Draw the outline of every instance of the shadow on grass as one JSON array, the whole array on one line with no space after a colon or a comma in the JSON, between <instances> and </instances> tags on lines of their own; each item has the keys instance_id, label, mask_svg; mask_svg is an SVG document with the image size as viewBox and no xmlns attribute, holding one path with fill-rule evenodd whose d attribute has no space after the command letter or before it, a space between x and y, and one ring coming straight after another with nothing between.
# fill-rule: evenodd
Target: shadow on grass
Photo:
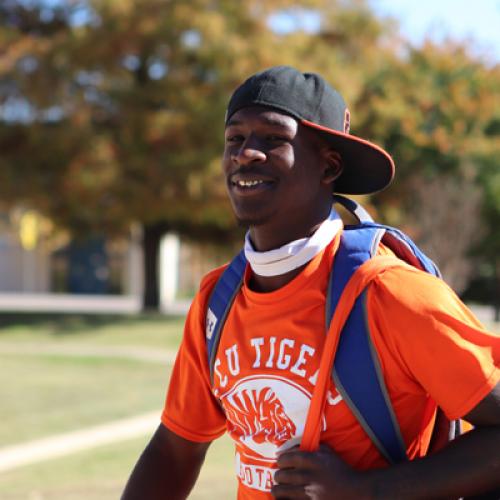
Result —
<instances>
[{"instance_id":1,"label":"shadow on grass","mask_svg":"<svg viewBox=\"0 0 500 500\"><path fill-rule=\"evenodd\" d=\"M12 327L29 327L35 329L39 329L49 330L56 335L69 335L87 331L92 327L96 328L111 325L120 325L129 326L141 323L146 324L160 321L166 323L179 321L184 316L168 316L158 313L152 312L133 315L103 314L63 313L36 313L2 312L0 315L0 336L3 329L9 329Z\"/></svg>"}]
</instances>

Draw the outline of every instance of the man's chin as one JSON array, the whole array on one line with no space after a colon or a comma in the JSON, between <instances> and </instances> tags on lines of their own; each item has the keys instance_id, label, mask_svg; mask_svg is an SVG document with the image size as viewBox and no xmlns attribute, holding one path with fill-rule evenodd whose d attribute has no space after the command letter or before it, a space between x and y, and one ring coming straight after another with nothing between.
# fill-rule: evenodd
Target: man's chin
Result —
<instances>
[{"instance_id":1,"label":"man's chin","mask_svg":"<svg viewBox=\"0 0 500 500\"><path fill-rule=\"evenodd\" d=\"M275 220L279 215L277 207L266 207L264 208L258 205L254 206L233 206L233 213L239 226L244 228L261 226L275 222Z\"/></svg>"},{"instance_id":2,"label":"man's chin","mask_svg":"<svg viewBox=\"0 0 500 500\"><path fill-rule=\"evenodd\" d=\"M239 217L235 215L238 226L241 227L246 228L259 226L263 225L268 221L268 217L261 217L253 216Z\"/></svg>"}]
</instances>

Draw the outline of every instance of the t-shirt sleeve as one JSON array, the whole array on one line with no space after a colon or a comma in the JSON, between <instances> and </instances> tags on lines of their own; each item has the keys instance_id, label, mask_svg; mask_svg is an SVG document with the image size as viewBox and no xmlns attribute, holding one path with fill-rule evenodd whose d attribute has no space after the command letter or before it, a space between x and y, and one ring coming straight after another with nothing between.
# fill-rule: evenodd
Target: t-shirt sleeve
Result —
<instances>
[{"instance_id":1,"label":"t-shirt sleeve","mask_svg":"<svg viewBox=\"0 0 500 500\"><path fill-rule=\"evenodd\" d=\"M185 325L183 338L176 359L172 373L161 420L166 427L178 435L186 439L197 442L207 442L215 439L225 432L225 417L211 389L208 367L204 328L206 307L209 294L217 278L217 273L212 273L204 279L188 313Z\"/></svg>"},{"instance_id":2,"label":"t-shirt sleeve","mask_svg":"<svg viewBox=\"0 0 500 500\"><path fill-rule=\"evenodd\" d=\"M500 336L487 331L450 288L440 279L412 268L404 269L399 268L385 270L371 284L368 291L368 314L373 340L380 356L382 367L398 364L398 376L404 375L406 382L392 381L409 391L420 390L430 395L451 419L461 418L474 408L493 388L500 379Z\"/></svg>"}]
</instances>

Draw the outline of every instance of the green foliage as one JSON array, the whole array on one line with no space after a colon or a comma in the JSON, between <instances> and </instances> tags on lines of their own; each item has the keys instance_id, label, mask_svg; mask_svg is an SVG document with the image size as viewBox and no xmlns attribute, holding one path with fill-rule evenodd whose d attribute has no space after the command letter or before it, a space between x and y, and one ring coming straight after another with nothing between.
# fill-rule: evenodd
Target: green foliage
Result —
<instances>
[{"instance_id":1,"label":"green foliage","mask_svg":"<svg viewBox=\"0 0 500 500\"><path fill-rule=\"evenodd\" d=\"M409 48L399 59L388 59L380 69L367 76L364 88L356 102L357 130L359 134L385 146L394 157L397 167L397 181L393 187L375 198L380 216L392 224L401 225L421 243L446 271L444 276L460 292L473 268L469 256L472 250L481 260L498 254L500 242L500 199L498 157L500 153L498 91L500 87L500 72L498 66L491 67L469 54L464 45L450 43L439 47L428 42L421 49Z\"/></svg>"},{"instance_id":2,"label":"green foliage","mask_svg":"<svg viewBox=\"0 0 500 500\"><path fill-rule=\"evenodd\" d=\"M469 56L463 47L450 45L438 47L429 43L421 49L411 49L406 57L388 64L378 72L370 76L357 104L360 108L363 133L385 144L394 155L398 165L398 176L403 179L412 175L417 171L421 174L449 173L466 175L473 178L479 173L478 163L499 151L491 126L499 120L498 109L495 105L500 78L499 68L490 68Z\"/></svg>"},{"instance_id":3,"label":"green foliage","mask_svg":"<svg viewBox=\"0 0 500 500\"><path fill-rule=\"evenodd\" d=\"M0 198L4 208L19 203L39 209L59 225L77 233L122 231L134 220L148 227L174 228L188 236L211 237L223 241L236 233L219 165L225 104L233 89L249 74L274 64L288 64L319 72L343 93L351 107L353 132L384 146L395 158L398 171L396 184L373 200L380 217L395 224L404 221L411 233L419 234L419 213L425 201L414 191L415 177L424 177L427 183L454 179L453 186L474 185L480 191L468 213L481 209L485 226L476 253L491 259L500 252L500 180L498 170L500 119L498 112L499 68L470 54L465 44L449 43L439 46L429 43L420 48L411 47L397 35L393 22L377 19L364 0L345 2L338 0L251 0L239 3L226 0L92 0L61 3L62 7L50 8L40 1L24 2L9 0L0 7L0 40L3 50L0 60L0 98L4 108L0 128ZM278 15L299 16L304 13L317 16L318 28L312 33L299 29L288 31L275 28L270 21Z\"/></svg>"},{"instance_id":4,"label":"green foliage","mask_svg":"<svg viewBox=\"0 0 500 500\"><path fill-rule=\"evenodd\" d=\"M338 2L304 1L301 7L311 10L320 8L324 13L320 37L310 36L300 31L281 35L271 29L268 21L273 14L300 7L302 3L282 0L235 2L201 0L163 2L159 0L117 2L97 0L87 5L88 22L76 26L70 10L57 10L52 14L58 19L57 28L50 29L40 14L43 4L34 2L28 10L16 1L10 4L20 19L7 24L0 34L8 43L6 54L2 59L2 81L11 88L4 97L16 96L27 107L30 117L22 123L5 122L0 132L0 145L5 153L2 160L2 198L6 204L23 202L35 206L59 224L77 232L123 230L133 219L149 225L161 221L192 234L204 227L226 230L234 226L218 164L222 146L222 130L226 101L234 87L251 73L263 67L281 63L298 64L308 59L310 67L328 75L343 75L346 65L352 69L371 58L363 56L365 46L374 46L383 29L361 1L357 7L340 7ZM365 27L363 36L349 42L349 30L357 30L361 24ZM38 23L40 29L21 27Z\"/></svg>"}]
</instances>

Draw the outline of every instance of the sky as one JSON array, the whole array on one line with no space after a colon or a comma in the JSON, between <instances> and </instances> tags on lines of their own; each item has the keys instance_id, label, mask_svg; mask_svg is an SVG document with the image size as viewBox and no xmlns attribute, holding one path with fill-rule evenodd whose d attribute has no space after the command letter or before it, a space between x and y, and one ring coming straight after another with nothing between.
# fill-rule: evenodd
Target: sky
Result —
<instances>
[{"instance_id":1,"label":"sky","mask_svg":"<svg viewBox=\"0 0 500 500\"><path fill-rule=\"evenodd\" d=\"M471 38L475 40L476 51L482 54L491 62L500 63L500 0L368 0L377 14L384 16L389 15L398 19L401 29L401 33L412 42L418 46L427 35L434 40L438 41L448 36L458 39Z\"/></svg>"},{"instance_id":2,"label":"sky","mask_svg":"<svg viewBox=\"0 0 500 500\"><path fill-rule=\"evenodd\" d=\"M367 0L378 15L395 17L399 21L401 34L418 46L426 36L436 41L442 40L448 36L461 40L470 38L474 40L474 52L483 55L489 62L494 64L500 62L500 0ZM275 28L285 32L298 27L307 31L314 31L318 25L318 19L307 15L299 19L287 19L280 16L272 23ZM66 0L42 0L48 5L64 4Z\"/></svg>"}]
</instances>

